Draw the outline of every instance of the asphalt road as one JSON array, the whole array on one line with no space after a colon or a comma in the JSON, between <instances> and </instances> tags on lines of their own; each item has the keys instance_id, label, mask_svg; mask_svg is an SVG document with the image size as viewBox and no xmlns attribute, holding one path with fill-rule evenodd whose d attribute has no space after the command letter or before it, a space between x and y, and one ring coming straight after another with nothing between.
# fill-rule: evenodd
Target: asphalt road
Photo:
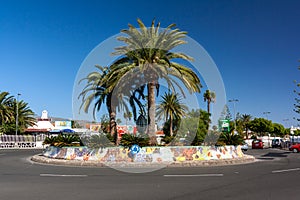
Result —
<instances>
[{"instance_id":1,"label":"asphalt road","mask_svg":"<svg viewBox=\"0 0 300 200\"><path fill-rule=\"evenodd\" d=\"M29 200L43 200L70 199L74 200L91 199L141 199L145 200L150 199L234 199L242 200L247 199L260 199L264 200L269 199L300 199L300 154L292 153L275 149L265 149L263 150L249 150L246 154L253 155L257 158L257 162L249 164L211 167L183 168L165 168L154 172L146 173L133 174L122 172L109 168L75 167L71 167L44 165L33 163L28 160L30 156L41 152L39 150L0 150L0 200L13 200L18 199Z\"/></svg>"}]
</instances>

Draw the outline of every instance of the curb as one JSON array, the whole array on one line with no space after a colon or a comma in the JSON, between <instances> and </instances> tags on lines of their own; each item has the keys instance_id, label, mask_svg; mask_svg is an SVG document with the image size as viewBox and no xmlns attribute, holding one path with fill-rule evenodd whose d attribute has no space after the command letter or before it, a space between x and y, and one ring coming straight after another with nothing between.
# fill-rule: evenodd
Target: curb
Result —
<instances>
[{"instance_id":1,"label":"curb","mask_svg":"<svg viewBox=\"0 0 300 200\"><path fill-rule=\"evenodd\" d=\"M247 164L251 163L256 162L256 159L252 156L248 155L244 155L244 157L240 158L229 159L215 160L191 161L179 162L179 161L164 163L136 163L122 162L118 163L114 162L110 163L106 163L98 161L91 161L73 160L69 160L49 158L39 154L40 155L35 155L31 157L31 161L38 163L45 164L55 165L70 166L94 167L111 167L128 168L132 167L133 168L150 168L159 166L162 167L198 167L219 166L232 165Z\"/></svg>"}]
</instances>

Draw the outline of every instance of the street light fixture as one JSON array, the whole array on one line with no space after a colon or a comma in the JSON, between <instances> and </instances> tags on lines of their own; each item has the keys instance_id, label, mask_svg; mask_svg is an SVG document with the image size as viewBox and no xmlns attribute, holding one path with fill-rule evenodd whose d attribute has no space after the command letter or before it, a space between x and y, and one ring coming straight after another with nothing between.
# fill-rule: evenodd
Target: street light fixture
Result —
<instances>
[{"instance_id":1,"label":"street light fixture","mask_svg":"<svg viewBox=\"0 0 300 200\"><path fill-rule=\"evenodd\" d=\"M234 113L234 123L235 133L237 131L236 128L236 114L235 103L239 101L238 99L232 99L228 101L233 103Z\"/></svg>"},{"instance_id":2,"label":"street light fixture","mask_svg":"<svg viewBox=\"0 0 300 200\"><path fill-rule=\"evenodd\" d=\"M19 96L22 94L18 93L17 95L16 104L16 123L15 138L15 144L17 147L17 141L18 127L19 121L18 123L19 118L18 120L19 116L19 112L18 111L19 107L18 109Z\"/></svg>"},{"instance_id":3,"label":"street light fixture","mask_svg":"<svg viewBox=\"0 0 300 200\"><path fill-rule=\"evenodd\" d=\"M268 112L263 112L264 116L265 114L268 121L268 115L272 112L266 111Z\"/></svg>"}]
</instances>

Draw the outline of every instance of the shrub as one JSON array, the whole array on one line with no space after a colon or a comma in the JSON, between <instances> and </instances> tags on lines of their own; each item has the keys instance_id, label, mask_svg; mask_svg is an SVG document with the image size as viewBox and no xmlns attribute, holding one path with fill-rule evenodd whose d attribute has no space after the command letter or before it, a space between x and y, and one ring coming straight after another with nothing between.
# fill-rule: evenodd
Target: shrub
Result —
<instances>
[{"instance_id":1,"label":"shrub","mask_svg":"<svg viewBox=\"0 0 300 200\"><path fill-rule=\"evenodd\" d=\"M44 144L49 144L51 146L61 147L68 146L83 146L82 142L81 141L79 136L74 134L67 135L61 134L57 136L46 137L43 143Z\"/></svg>"},{"instance_id":2,"label":"shrub","mask_svg":"<svg viewBox=\"0 0 300 200\"><path fill-rule=\"evenodd\" d=\"M175 136L164 136L162 140L164 142L166 143L164 144L170 144L168 143L172 142L172 140L173 140Z\"/></svg>"},{"instance_id":3,"label":"shrub","mask_svg":"<svg viewBox=\"0 0 300 200\"><path fill-rule=\"evenodd\" d=\"M110 139L109 137L108 139L108 134L101 133L96 135L91 135L83 137L82 136L82 141L87 147L95 149L109 147L114 145Z\"/></svg>"},{"instance_id":4,"label":"shrub","mask_svg":"<svg viewBox=\"0 0 300 200\"><path fill-rule=\"evenodd\" d=\"M141 147L148 146L149 142L149 137L147 135L143 134L139 136L135 136L131 134L123 134L122 139L121 137L120 145L126 148L130 148L131 146L135 144Z\"/></svg>"},{"instance_id":5,"label":"shrub","mask_svg":"<svg viewBox=\"0 0 300 200\"><path fill-rule=\"evenodd\" d=\"M220 136L219 141L218 139L217 145L241 145L243 141L243 139L239 134L227 133L222 133Z\"/></svg>"}]
</instances>

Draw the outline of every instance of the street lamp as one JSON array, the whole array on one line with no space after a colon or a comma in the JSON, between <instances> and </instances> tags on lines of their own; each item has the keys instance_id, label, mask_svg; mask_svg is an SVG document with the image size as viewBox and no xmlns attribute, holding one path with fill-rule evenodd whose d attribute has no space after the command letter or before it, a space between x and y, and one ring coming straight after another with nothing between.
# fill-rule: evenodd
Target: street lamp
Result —
<instances>
[{"instance_id":1,"label":"street lamp","mask_svg":"<svg viewBox=\"0 0 300 200\"><path fill-rule=\"evenodd\" d=\"M228 101L233 103L234 113L234 123L235 133L237 131L236 128L236 115L235 102L238 102L240 100L236 99L232 99Z\"/></svg>"},{"instance_id":2,"label":"street lamp","mask_svg":"<svg viewBox=\"0 0 300 200\"><path fill-rule=\"evenodd\" d=\"M268 115L272 112L266 111L268 112L263 112L264 115L266 115L266 119L268 120Z\"/></svg>"},{"instance_id":3,"label":"street lamp","mask_svg":"<svg viewBox=\"0 0 300 200\"><path fill-rule=\"evenodd\" d=\"M16 123L15 138L15 144L17 147L17 141L18 127L18 119L19 121L18 117L19 119L18 106L19 96L22 94L18 93L17 95L16 104Z\"/></svg>"}]
</instances>

